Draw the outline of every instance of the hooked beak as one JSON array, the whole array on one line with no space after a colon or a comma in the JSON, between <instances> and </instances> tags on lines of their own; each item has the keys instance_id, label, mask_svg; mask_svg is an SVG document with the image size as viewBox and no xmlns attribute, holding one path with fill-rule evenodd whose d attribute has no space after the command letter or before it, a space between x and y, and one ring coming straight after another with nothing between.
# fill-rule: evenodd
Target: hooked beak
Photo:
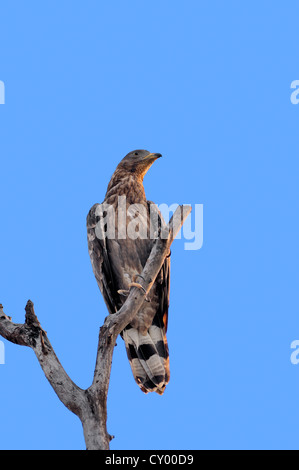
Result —
<instances>
[{"instance_id":1,"label":"hooked beak","mask_svg":"<svg viewBox=\"0 0 299 470\"><path fill-rule=\"evenodd\" d=\"M159 153L151 153L147 155L142 159L145 160L155 160L162 157L163 156Z\"/></svg>"}]
</instances>

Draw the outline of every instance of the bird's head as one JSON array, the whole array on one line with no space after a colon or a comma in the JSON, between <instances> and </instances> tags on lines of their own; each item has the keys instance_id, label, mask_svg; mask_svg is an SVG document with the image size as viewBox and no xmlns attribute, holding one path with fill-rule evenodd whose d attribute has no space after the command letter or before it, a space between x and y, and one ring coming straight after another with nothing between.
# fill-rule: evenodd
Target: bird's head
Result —
<instances>
[{"instance_id":1,"label":"bird's head","mask_svg":"<svg viewBox=\"0 0 299 470\"><path fill-rule=\"evenodd\" d=\"M155 161L155 160L163 156L159 153L151 153L146 150L134 150L126 155L121 161L117 168L119 168L134 174L140 178L141 176L142 180L144 176Z\"/></svg>"}]
</instances>

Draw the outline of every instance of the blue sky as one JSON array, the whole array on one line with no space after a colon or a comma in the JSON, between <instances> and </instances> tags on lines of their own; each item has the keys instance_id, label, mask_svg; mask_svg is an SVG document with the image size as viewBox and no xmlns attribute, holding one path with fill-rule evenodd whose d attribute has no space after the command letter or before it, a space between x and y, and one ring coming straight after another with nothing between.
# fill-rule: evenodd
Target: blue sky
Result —
<instances>
[{"instance_id":1,"label":"blue sky","mask_svg":"<svg viewBox=\"0 0 299 470\"><path fill-rule=\"evenodd\" d=\"M144 179L147 198L158 203L199 203L204 205L204 245L199 251L184 251L183 239L175 241L172 248L171 300L168 335L172 378L163 397L142 394L133 380L121 338L115 350L108 404L108 431L117 437L111 442L111 449L299 449L299 366L291 365L291 342L299 338L298 293L298 193L299 107L291 103L291 82L298 79L298 5L267 1L259 2L136 1L2 1L0 9L0 79L5 83L6 103L0 106L1 231L0 236L0 301L16 323L24 322L24 307L29 297L34 303L38 317L67 373L83 389L91 384L96 352L98 331L107 313L91 269L86 242L85 218L92 204L103 200L107 185L120 158L137 147L164 154ZM5 364L0 366L0 449L85 449L81 422L60 403L44 376L32 350L5 342Z\"/></svg>"}]
</instances>

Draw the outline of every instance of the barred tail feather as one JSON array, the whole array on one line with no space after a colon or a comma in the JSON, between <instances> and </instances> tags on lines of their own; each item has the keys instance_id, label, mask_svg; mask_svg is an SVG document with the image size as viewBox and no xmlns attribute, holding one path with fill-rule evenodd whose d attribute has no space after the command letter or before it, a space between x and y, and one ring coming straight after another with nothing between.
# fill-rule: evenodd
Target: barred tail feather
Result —
<instances>
[{"instance_id":1,"label":"barred tail feather","mask_svg":"<svg viewBox=\"0 0 299 470\"><path fill-rule=\"evenodd\" d=\"M155 391L159 394L163 394L165 390L166 385L169 381L169 359L167 341L163 330L153 324L145 335L141 334L138 330L130 327L123 331L123 337L125 344L128 357L135 380L143 392L146 393Z\"/></svg>"}]
</instances>

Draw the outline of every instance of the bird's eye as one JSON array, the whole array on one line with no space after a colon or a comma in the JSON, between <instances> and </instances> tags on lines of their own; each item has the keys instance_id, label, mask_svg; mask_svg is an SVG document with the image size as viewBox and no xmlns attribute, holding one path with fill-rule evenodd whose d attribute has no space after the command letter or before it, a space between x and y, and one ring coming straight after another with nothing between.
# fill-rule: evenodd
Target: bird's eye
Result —
<instances>
[{"instance_id":1,"label":"bird's eye","mask_svg":"<svg viewBox=\"0 0 299 470\"><path fill-rule=\"evenodd\" d=\"M134 155L138 156L138 152L134 152L136 153Z\"/></svg>"}]
</instances>

